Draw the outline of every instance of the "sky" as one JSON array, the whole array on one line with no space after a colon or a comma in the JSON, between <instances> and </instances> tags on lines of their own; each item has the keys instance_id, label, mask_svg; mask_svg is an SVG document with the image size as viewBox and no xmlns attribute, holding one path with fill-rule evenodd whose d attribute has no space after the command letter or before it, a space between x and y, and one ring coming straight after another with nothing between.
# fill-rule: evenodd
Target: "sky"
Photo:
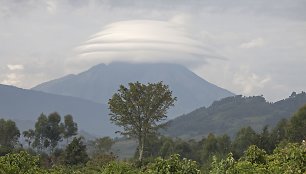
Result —
<instances>
[{"instance_id":1,"label":"sky","mask_svg":"<svg viewBox=\"0 0 306 174\"><path fill-rule=\"evenodd\" d=\"M288 97L294 91L298 92L306 91L306 31L306 0L206 0L106 0L48 0L44 1L36 0L0 0L0 83L28 89L40 83L72 73L79 73L99 63L107 64L119 61L135 63L153 63L160 62L181 64L187 67L201 77L212 83L236 93L248 96L259 95L264 95L268 101L274 101Z\"/></svg>"}]
</instances>

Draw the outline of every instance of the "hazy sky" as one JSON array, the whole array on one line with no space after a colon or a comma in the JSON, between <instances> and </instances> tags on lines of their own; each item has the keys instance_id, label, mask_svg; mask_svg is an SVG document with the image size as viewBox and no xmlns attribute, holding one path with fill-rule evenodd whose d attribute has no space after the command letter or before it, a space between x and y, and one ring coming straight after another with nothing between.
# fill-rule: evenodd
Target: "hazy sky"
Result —
<instances>
[{"instance_id":1,"label":"hazy sky","mask_svg":"<svg viewBox=\"0 0 306 174\"><path fill-rule=\"evenodd\" d=\"M0 0L0 83L13 85L24 88L30 88L42 82L63 76L69 73L78 73L98 63L110 63L114 61L136 62L158 62L177 63L185 65L201 77L219 86L227 89L237 94L252 95L264 95L268 100L273 101L289 96L292 91L306 91L306 0L177 0L88 0L27 0Z\"/></svg>"}]
</instances>

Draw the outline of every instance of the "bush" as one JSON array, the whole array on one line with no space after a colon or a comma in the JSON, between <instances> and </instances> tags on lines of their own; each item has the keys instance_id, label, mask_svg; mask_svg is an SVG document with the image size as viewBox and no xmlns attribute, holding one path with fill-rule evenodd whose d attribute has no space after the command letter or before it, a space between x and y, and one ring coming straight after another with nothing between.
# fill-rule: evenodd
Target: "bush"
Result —
<instances>
[{"instance_id":1,"label":"bush","mask_svg":"<svg viewBox=\"0 0 306 174\"><path fill-rule=\"evenodd\" d=\"M271 156L269 156L269 167L268 165L269 170L273 173L297 174L299 174L306 173L306 145L304 144L300 145L296 143L289 143L288 145L282 148L276 148Z\"/></svg>"},{"instance_id":2,"label":"bush","mask_svg":"<svg viewBox=\"0 0 306 174\"><path fill-rule=\"evenodd\" d=\"M124 162L114 162L116 161L112 162L106 165L103 169L102 174L136 174L141 172L136 168L131 165L131 164Z\"/></svg>"},{"instance_id":3,"label":"bush","mask_svg":"<svg viewBox=\"0 0 306 174\"><path fill-rule=\"evenodd\" d=\"M0 173L11 174L24 174L41 173L38 162L39 162L39 157L37 156L33 156L24 151L20 151L22 152L16 153L14 154L10 153L4 156L0 157Z\"/></svg>"},{"instance_id":4,"label":"bush","mask_svg":"<svg viewBox=\"0 0 306 174\"><path fill-rule=\"evenodd\" d=\"M290 143L283 147L279 147L275 149L272 155L267 155L264 151L260 149L255 146L250 146L246 152L245 150L244 156L237 161L233 159L231 153L226 160L222 160L218 163L216 157L214 158L210 172L210 174L263 174L268 173L275 174L273 173L294 174L304 174L306 171L306 145L304 144L300 145L295 143L295 144Z\"/></svg>"},{"instance_id":5,"label":"bush","mask_svg":"<svg viewBox=\"0 0 306 174\"><path fill-rule=\"evenodd\" d=\"M145 173L156 174L168 174L172 173L187 174L199 174L200 172L197 165L195 161L189 160L185 159L187 158L180 159L180 156L177 154L173 154L175 155L171 155L169 159L167 159L157 158L155 162L148 165L149 169L145 171Z\"/></svg>"},{"instance_id":6,"label":"bush","mask_svg":"<svg viewBox=\"0 0 306 174\"><path fill-rule=\"evenodd\" d=\"M94 172L101 172L106 165L110 164L110 163L115 161L117 157L112 154L100 154L94 157L90 160L87 162L86 166L86 170Z\"/></svg>"}]
</instances>

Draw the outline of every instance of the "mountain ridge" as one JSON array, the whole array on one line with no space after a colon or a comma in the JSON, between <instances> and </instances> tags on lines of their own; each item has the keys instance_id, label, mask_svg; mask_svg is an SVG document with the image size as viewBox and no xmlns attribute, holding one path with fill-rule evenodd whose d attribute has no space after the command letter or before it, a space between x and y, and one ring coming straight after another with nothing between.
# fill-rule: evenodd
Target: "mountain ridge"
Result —
<instances>
[{"instance_id":1,"label":"mountain ridge","mask_svg":"<svg viewBox=\"0 0 306 174\"><path fill-rule=\"evenodd\" d=\"M226 97L235 95L229 91L219 87L203 79L182 65L162 63L149 64L149 63L136 64L122 63L118 62L109 64L110 65L100 64L96 65L85 71L75 75L68 75L61 78L40 84L32 88L34 90L63 95L79 97L100 103L107 103L109 98L115 93L121 84L126 85L131 82L152 83L163 81L173 91L173 95L178 98L174 108L169 111L170 118L173 118L178 115L189 112L199 107L209 105L214 101Z\"/></svg>"},{"instance_id":2,"label":"mountain ridge","mask_svg":"<svg viewBox=\"0 0 306 174\"><path fill-rule=\"evenodd\" d=\"M79 126L79 130L84 130L90 132L91 134L103 136L115 136L115 131L119 128L110 123L108 114L108 110L107 106L102 104L75 97L56 95L43 92L24 89L18 88L14 86L2 85L0 83L0 114L1 118L16 120L36 121L40 114L43 113L48 115L53 112L57 112L63 117L64 115L71 114Z\"/></svg>"},{"instance_id":3,"label":"mountain ridge","mask_svg":"<svg viewBox=\"0 0 306 174\"><path fill-rule=\"evenodd\" d=\"M225 98L215 102L208 107L201 107L187 114L178 117L168 122L169 126L163 133L170 136L184 138L201 138L210 133L219 134L228 134L232 136L242 127L250 126L257 131L260 131L265 125L274 126L277 122L283 118L288 118L302 106L306 104L306 92L302 92L299 94L293 93L292 95L285 99L273 103L271 102L267 102L263 96L253 96L247 97L240 95Z\"/></svg>"}]
</instances>

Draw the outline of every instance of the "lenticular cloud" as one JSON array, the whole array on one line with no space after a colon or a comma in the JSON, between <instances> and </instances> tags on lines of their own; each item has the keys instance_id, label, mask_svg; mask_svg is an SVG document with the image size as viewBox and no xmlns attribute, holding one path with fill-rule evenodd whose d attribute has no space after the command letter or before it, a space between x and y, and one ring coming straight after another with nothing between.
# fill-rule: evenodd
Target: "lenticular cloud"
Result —
<instances>
[{"instance_id":1,"label":"lenticular cloud","mask_svg":"<svg viewBox=\"0 0 306 174\"><path fill-rule=\"evenodd\" d=\"M129 21L123 21L110 24L104 27L103 30L93 35L85 42L76 49L78 53L78 62L99 63L109 63L118 61L142 63L143 62L156 62L179 63L194 63L205 62L206 59L211 58L218 58L209 46L198 40L189 33L181 26L179 26L170 22L147 20L131 20Z\"/></svg>"}]
</instances>

